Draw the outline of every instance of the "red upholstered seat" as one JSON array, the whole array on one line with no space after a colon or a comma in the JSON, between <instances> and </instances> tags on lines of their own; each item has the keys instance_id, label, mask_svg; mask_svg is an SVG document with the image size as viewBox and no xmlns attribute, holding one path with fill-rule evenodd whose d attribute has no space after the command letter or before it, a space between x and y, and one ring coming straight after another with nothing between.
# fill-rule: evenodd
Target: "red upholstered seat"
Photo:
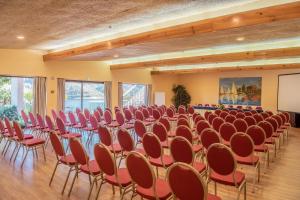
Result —
<instances>
[{"instance_id":1,"label":"red upholstered seat","mask_svg":"<svg viewBox=\"0 0 300 200\"><path fill-rule=\"evenodd\" d=\"M171 191L169 187L167 182L161 179L157 179L155 185L156 183L156 189L157 195L160 200L164 200L168 198L171 194ZM152 200L156 199L152 197L156 196L155 195L152 188L143 188L139 186L137 186L136 191L138 194L147 199L154 199Z\"/></svg>"},{"instance_id":2,"label":"red upholstered seat","mask_svg":"<svg viewBox=\"0 0 300 200\"><path fill-rule=\"evenodd\" d=\"M268 146L264 144L262 145L256 145L255 147L255 151L260 152L264 152L268 151Z\"/></svg>"},{"instance_id":3,"label":"red upholstered seat","mask_svg":"<svg viewBox=\"0 0 300 200\"><path fill-rule=\"evenodd\" d=\"M60 158L60 160L61 162L65 164L71 165L75 165L76 163L76 161L72 154L67 155L63 156Z\"/></svg>"},{"instance_id":4,"label":"red upholstered seat","mask_svg":"<svg viewBox=\"0 0 300 200\"><path fill-rule=\"evenodd\" d=\"M64 139L77 138L81 137L81 134L77 133L73 133L69 132L60 136L64 138Z\"/></svg>"},{"instance_id":5,"label":"red upholstered seat","mask_svg":"<svg viewBox=\"0 0 300 200\"><path fill-rule=\"evenodd\" d=\"M221 200L221 198L219 197L208 193L207 198L207 200Z\"/></svg>"},{"instance_id":6,"label":"red upholstered seat","mask_svg":"<svg viewBox=\"0 0 300 200\"><path fill-rule=\"evenodd\" d=\"M108 146L108 148L112 153L114 151L116 153L120 153L122 150L122 148L120 144L114 144L110 146Z\"/></svg>"},{"instance_id":7,"label":"red upholstered seat","mask_svg":"<svg viewBox=\"0 0 300 200\"><path fill-rule=\"evenodd\" d=\"M26 146L30 146L28 147L44 144L45 142L45 140L38 138L32 138L34 139L29 139L22 141L22 145L23 144Z\"/></svg>"},{"instance_id":8,"label":"red upholstered seat","mask_svg":"<svg viewBox=\"0 0 300 200\"><path fill-rule=\"evenodd\" d=\"M256 165L258 163L259 159L259 157L257 156L241 157L236 155L235 158L238 163L248 165Z\"/></svg>"},{"instance_id":9,"label":"red upholstered seat","mask_svg":"<svg viewBox=\"0 0 300 200\"><path fill-rule=\"evenodd\" d=\"M193 166L200 174L206 170L206 165L202 163L198 162L194 162L193 165Z\"/></svg>"},{"instance_id":10,"label":"red upholstered seat","mask_svg":"<svg viewBox=\"0 0 300 200\"><path fill-rule=\"evenodd\" d=\"M168 134L169 137L175 137L176 136L176 132L174 131L169 131Z\"/></svg>"},{"instance_id":11,"label":"red upholstered seat","mask_svg":"<svg viewBox=\"0 0 300 200\"><path fill-rule=\"evenodd\" d=\"M31 139L33 138L33 135L29 134L24 134L23 137L24 140ZM18 140L20 139L16 136L14 136L14 140Z\"/></svg>"},{"instance_id":12,"label":"red upholstered seat","mask_svg":"<svg viewBox=\"0 0 300 200\"><path fill-rule=\"evenodd\" d=\"M119 186L119 184L123 186L124 187L125 187L131 184L131 179L127 169L125 168L121 168L117 170L118 176L118 181L115 175L106 175L105 177L106 181L113 185Z\"/></svg>"},{"instance_id":13,"label":"red upholstered seat","mask_svg":"<svg viewBox=\"0 0 300 200\"><path fill-rule=\"evenodd\" d=\"M82 171L83 172L87 174L90 174L97 175L101 173L100 169L96 161L95 160L91 160L91 161L88 162L90 163L83 165L81 165L80 168Z\"/></svg>"},{"instance_id":14,"label":"red upholstered seat","mask_svg":"<svg viewBox=\"0 0 300 200\"><path fill-rule=\"evenodd\" d=\"M211 179L219 183L221 183L227 185L235 186L235 182L234 181L233 176L232 174L224 176L218 174L214 172L212 172L210 176L210 180ZM241 183L245 180L245 174L241 172L237 171L235 171L235 179L236 183L238 186L242 184Z\"/></svg>"},{"instance_id":15,"label":"red upholstered seat","mask_svg":"<svg viewBox=\"0 0 300 200\"><path fill-rule=\"evenodd\" d=\"M164 166L168 167L168 166L172 165L173 161L172 157L168 155L162 155L162 158L150 158L149 160L152 165L160 167Z\"/></svg>"},{"instance_id":16,"label":"red upholstered seat","mask_svg":"<svg viewBox=\"0 0 300 200\"><path fill-rule=\"evenodd\" d=\"M194 152L197 153L201 151L203 147L202 145L198 144L197 145L193 145L192 147Z\"/></svg>"}]
</instances>

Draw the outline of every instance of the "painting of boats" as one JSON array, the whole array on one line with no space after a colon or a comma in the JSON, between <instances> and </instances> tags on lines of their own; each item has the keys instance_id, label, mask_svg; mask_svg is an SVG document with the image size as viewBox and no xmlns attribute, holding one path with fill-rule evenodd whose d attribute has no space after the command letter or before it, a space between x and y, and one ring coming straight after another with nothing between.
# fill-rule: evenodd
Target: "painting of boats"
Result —
<instances>
[{"instance_id":1,"label":"painting of boats","mask_svg":"<svg viewBox=\"0 0 300 200\"><path fill-rule=\"evenodd\" d=\"M242 77L240 78L220 78L219 83L219 104L245 105L254 106L260 106L261 104L261 90L262 78L260 77Z\"/></svg>"}]
</instances>

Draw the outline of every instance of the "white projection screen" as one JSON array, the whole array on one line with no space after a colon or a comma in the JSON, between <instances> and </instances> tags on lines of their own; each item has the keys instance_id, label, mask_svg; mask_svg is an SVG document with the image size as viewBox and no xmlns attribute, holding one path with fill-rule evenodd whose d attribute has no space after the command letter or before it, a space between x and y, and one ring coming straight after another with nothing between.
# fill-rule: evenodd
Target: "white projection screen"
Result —
<instances>
[{"instance_id":1,"label":"white projection screen","mask_svg":"<svg viewBox=\"0 0 300 200\"><path fill-rule=\"evenodd\" d=\"M278 102L277 106L279 111L286 111L296 113L300 113L300 73L295 73L297 74L287 74L279 75L278 78Z\"/></svg>"}]
</instances>

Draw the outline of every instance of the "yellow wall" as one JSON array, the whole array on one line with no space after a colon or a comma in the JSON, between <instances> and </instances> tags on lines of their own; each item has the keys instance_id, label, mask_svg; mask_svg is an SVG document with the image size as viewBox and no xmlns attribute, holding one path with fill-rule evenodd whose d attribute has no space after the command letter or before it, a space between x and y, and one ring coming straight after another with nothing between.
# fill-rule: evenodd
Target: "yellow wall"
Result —
<instances>
[{"instance_id":1,"label":"yellow wall","mask_svg":"<svg viewBox=\"0 0 300 200\"><path fill-rule=\"evenodd\" d=\"M171 103L171 88L174 83L177 82L177 77L173 76L157 75L151 76L150 71L145 69L123 70L119 70L111 71L108 65L102 62L96 61L56 61L44 63L42 59L42 52L29 50L22 50L0 49L0 75L32 76L42 76L47 77L47 105L48 111L52 108L56 108L57 102L57 97L56 93L57 85L57 78L62 78L74 80L105 81L112 81L112 105L114 106L118 104L118 82L138 83L149 84L153 85L152 89L153 93L157 91L166 92L166 103L167 105ZM50 93L53 89L54 93Z\"/></svg>"},{"instance_id":2,"label":"yellow wall","mask_svg":"<svg viewBox=\"0 0 300 200\"><path fill-rule=\"evenodd\" d=\"M300 69L296 70L267 70L247 71L225 72L209 72L193 74L184 74L179 76L179 82L187 87L187 91L188 90L192 97L192 104L204 103L214 104L218 104L219 86L219 78L224 77L262 77L262 107L273 111L277 111L277 88L278 74L283 74L300 72Z\"/></svg>"}]
</instances>

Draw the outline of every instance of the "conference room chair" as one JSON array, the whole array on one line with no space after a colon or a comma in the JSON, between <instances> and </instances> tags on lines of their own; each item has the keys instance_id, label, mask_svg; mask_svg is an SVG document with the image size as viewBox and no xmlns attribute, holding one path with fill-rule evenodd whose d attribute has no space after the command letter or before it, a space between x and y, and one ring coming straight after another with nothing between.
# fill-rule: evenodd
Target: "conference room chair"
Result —
<instances>
[{"instance_id":1,"label":"conference room chair","mask_svg":"<svg viewBox=\"0 0 300 200\"><path fill-rule=\"evenodd\" d=\"M193 150L194 151L196 155L200 154L202 150L202 146L203 145L199 144L198 135L193 135L192 130L186 126L181 125L176 128L176 136L180 136L185 138L191 143Z\"/></svg>"},{"instance_id":2,"label":"conference room chair","mask_svg":"<svg viewBox=\"0 0 300 200\"><path fill-rule=\"evenodd\" d=\"M104 119L106 123L106 126L109 127L109 128L113 133L115 129L120 126L117 121L113 120L112 114L110 110L108 109L104 111Z\"/></svg>"},{"instance_id":3,"label":"conference room chair","mask_svg":"<svg viewBox=\"0 0 300 200\"><path fill-rule=\"evenodd\" d=\"M204 116L204 118L208 121L209 116L213 113L210 111L205 111Z\"/></svg>"},{"instance_id":4,"label":"conference room chair","mask_svg":"<svg viewBox=\"0 0 300 200\"><path fill-rule=\"evenodd\" d=\"M264 111L270 115L268 116L273 116L274 114L272 111L268 110Z\"/></svg>"},{"instance_id":5,"label":"conference room chair","mask_svg":"<svg viewBox=\"0 0 300 200\"><path fill-rule=\"evenodd\" d=\"M75 170L75 167L76 161L72 154L66 154L63 146L60 140L58 135L54 132L51 132L50 135L50 141L54 150L57 161L53 171L52 175L50 179L49 186L51 186L53 180L57 169L59 165L63 165L69 167L69 170L65 181L61 192L63 194L64 192L71 173L71 172Z\"/></svg>"},{"instance_id":6,"label":"conference room chair","mask_svg":"<svg viewBox=\"0 0 300 200\"><path fill-rule=\"evenodd\" d=\"M0 121L0 145L4 139L5 139L8 134L8 131L3 122L1 118Z\"/></svg>"},{"instance_id":7,"label":"conference room chair","mask_svg":"<svg viewBox=\"0 0 300 200\"><path fill-rule=\"evenodd\" d=\"M254 125L258 124L257 123L254 117L252 115L250 116L246 116L244 119L247 123L248 126Z\"/></svg>"},{"instance_id":8,"label":"conference room chair","mask_svg":"<svg viewBox=\"0 0 300 200\"><path fill-rule=\"evenodd\" d=\"M201 120L203 121L199 121L196 125L196 132L198 136L199 141L200 140L200 136L203 130L207 128L211 128L210 124L205 120Z\"/></svg>"},{"instance_id":9,"label":"conference room chair","mask_svg":"<svg viewBox=\"0 0 300 200\"><path fill-rule=\"evenodd\" d=\"M167 108L166 112L169 122L170 120L172 124L174 121L177 121L177 116L175 116L175 114L174 110L170 107L171 108Z\"/></svg>"},{"instance_id":10,"label":"conference room chair","mask_svg":"<svg viewBox=\"0 0 300 200\"><path fill-rule=\"evenodd\" d=\"M194 108L192 106L188 106L188 109L187 110L188 114L192 116L195 112Z\"/></svg>"},{"instance_id":11,"label":"conference room chair","mask_svg":"<svg viewBox=\"0 0 300 200\"><path fill-rule=\"evenodd\" d=\"M124 111L123 111L125 116L126 122L126 123L133 124L134 124L134 120L135 122L132 112L128 109L124 109Z\"/></svg>"},{"instance_id":12,"label":"conference room chair","mask_svg":"<svg viewBox=\"0 0 300 200\"><path fill-rule=\"evenodd\" d=\"M70 127L76 131L80 131L81 127L82 129L82 124L81 126L80 122L77 121L75 115L72 111L69 111L68 114L69 119L71 127L70 125ZM78 116L80 115L79 113Z\"/></svg>"},{"instance_id":13,"label":"conference room chair","mask_svg":"<svg viewBox=\"0 0 300 200\"><path fill-rule=\"evenodd\" d=\"M253 115L258 114L257 110L250 110L250 111L252 114Z\"/></svg>"},{"instance_id":14,"label":"conference room chair","mask_svg":"<svg viewBox=\"0 0 300 200\"><path fill-rule=\"evenodd\" d=\"M212 124L213 129L214 129L218 132L219 132L220 126L224 123L226 122L220 117L217 117L213 119Z\"/></svg>"},{"instance_id":15,"label":"conference room chair","mask_svg":"<svg viewBox=\"0 0 300 200\"><path fill-rule=\"evenodd\" d=\"M44 118L39 114L36 115L37 117L38 126L40 127L39 133L40 131L40 135L42 138L43 136L46 142L45 144L46 148L49 140L49 134L51 130L48 127L45 122Z\"/></svg>"},{"instance_id":16,"label":"conference room chair","mask_svg":"<svg viewBox=\"0 0 300 200\"><path fill-rule=\"evenodd\" d=\"M283 113L285 116L287 121L285 125L290 126L291 126L290 119L290 114L287 112L283 112Z\"/></svg>"},{"instance_id":17,"label":"conference room chair","mask_svg":"<svg viewBox=\"0 0 300 200\"><path fill-rule=\"evenodd\" d=\"M101 107L99 106L96 108L99 113L101 117L101 120L104 120L104 113Z\"/></svg>"},{"instance_id":18,"label":"conference room chair","mask_svg":"<svg viewBox=\"0 0 300 200\"><path fill-rule=\"evenodd\" d=\"M13 125L16 135L15 139L18 145L17 151L15 157L15 159L18 155L20 149L22 146L25 152L25 154L21 163L21 166L22 168L27 157L29 151L34 151L38 159L38 154L37 149L41 148L43 152L44 160L45 161L46 161L45 146L45 141L44 139L31 137L30 139L26 139L22 129L21 128L18 122L14 121L13 124Z\"/></svg>"},{"instance_id":19,"label":"conference room chair","mask_svg":"<svg viewBox=\"0 0 300 200\"><path fill-rule=\"evenodd\" d=\"M253 115L253 117L256 121L258 123L262 121L264 121L264 119L260 113L257 113Z\"/></svg>"},{"instance_id":20,"label":"conference room chair","mask_svg":"<svg viewBox=\"0 0 300 200\"><path fill-rule=\"evenodd\" d=\"M221 143L221 139L219 135L214 129L211 128L207 128L203 130L200 136L200 140L203 147L203 155L206 155L208 149L212 144L217 143Z\"/></svg>"},{"instance_id":21,"label":"conference room chair","mask_svg":"<svg viewBox=\"0 0 300 200\"><path fill-rule=\"evenodd\" d=\"M153 122L147 121L145 119L143 112L139 110L138 109L135 113L135 120L139 120L143 122L146 127L147 127L151 126Z\"/></svg>"},{"instance_id":22,"label":"conference room chair","mask_svg":"<svg viewBox=\"0 0 300 200\"><path fill-rule=\"evenodd\" d=\"M67 130L66 129L64 122L63 123L62 119L58 118L56 119L56 123L58 130L59 136L64 140L69 140L71 138L80 138L83 136L79 133L73 132L71 132Z\"/></svg>"},{"instance_id":23,"label":"conference room chair","mask_svg":"<svg viewBox=\"0 0 300 200\"><path fill-rule=\"evenodd\" d=\"M75 110L76 115L78 116L78 114L82 112L80 108L77 107Z\"/></svg>"},{"instance_id":24,"label":"conference room chair","mask_svg":"<svg viewBox=\"0 0 300 200\"><path fill-rule=\"evenodd\" d=\"M166 127L161 123L159 122L157 122L153 124L152 131L159 139L163 148L169 148L168 133Z\"/></svg>"},{"instance_id":25,"label":"conference room chair","mask_svg":"<svg viewBox=\"0 0 300 200\"><path fill-rule=\"evenodd\" d=\"M262 112L260 113L264 119L266 119L271 116L266 112Z\"/></svg>"},{"instance_id":26,"label":"conference room chair","mask_svg":"<svg viewBox=\"0 0 300 200\"><path fill-rule=\"evenodd\" d=\"M269 166L269 149L267 145L266 144L266 135L264 129L263 130L260 126L254 125L251 126L247 128L246 134L250 136L253 141L254 145L254 150L255 152L259 152L264 153L265 157L265 160L267 160L267 166Z\"/></svg>"},{"instance_id":27,"label":"conference room chair","mask_svg":"<svg viewBox=\"0 0 300 200\"><path fill-rule=\"evenodd\" d=\"M63 121L66 127L67 126L71 126L71 125L66 116L64 112L65 111L60 110L62 111L59 111L59 116L62 121L63 119Z\"/></svg>"},{"instance_id":28,"label":"conference room chair","mask_svg":"<svg viewBox=\"0 0 300 200\"><path fill-rule=\"evenodd\" d=\"M94 153L95 159L100 169L103 174L103 177L97 191L97 194L95 199L98 199L99 194L103 184L106 183L112 185L113 193L114 195L115 193L115 186L119 187L121 196L120 200L121 199L122 200L125 194L129 192L129 190L131 187L131 179L127 169L125 168L118 168L116 164L116 160L115 159L108 148L105 145L101 144L96 144L94 147Z\"/></svg>"},{"instance_id":29,"label":"conference room chair","mask_svg":"<svg viewBox=\"0 0 300 200\"><path fill-rule=\"evenodd\" d=\"M56 120L58 116L57 112L53 109L51 109L51 113L53 121L55 121Z\"/></svg>"},{"instance_id":30,"label":"conference room chair","mask_svg":"<svg viewBox=\"0 0 300 200\"><path fill-rule=\"evenodd\" d=\"M170 122L167 117L161 117L159 120L159 122L163 124L165 127L166 128L168 137L175 137L176 135L174 130L171 130L171 126Z\"/></svg>"},{"instance_id":31,"label":"conference room chair","mask_svg":"<svg viewBox=\"0 0 300 200\"><path fill-rule=\"evenodd\" d=\"M46 115L45 118L46 123L48 128L50 132L50 133L56 131L58 131L58 128L54 125L53 121L49 115Z\"/></svg>"},{"instance_id":32,"label":"conference room chair","mask_svg":"<svg viewBox=\"0 0 300 200\"><path fill-rule=\"evenodd\" d=\"M153 116L153 109L155 109L155 107L149 106L147 108L148 114L149 112L150 117Z\"/></svg>"},{"instance_id":33,"label":"conference room chair","mask_svg":"<svg viewBox=\"0 0 300 200\"><path fill-rule=\"evenodd\" d=\"M245 116L252 116L253 115L250 111L246 111L244 112ZM251 106L251 108L252 108L252 107Z\"/></svg>"},{"instance_id":34,"label":"conference room chair","mask_svg":"<svg viewBox=\"0 0 300 200\"><path fill-rule=\"evenodd\" d=\"M223 119L225 120L226 116L230 115L229 114L228 112L222 111L219 116Z\"/></svg>"},{"instance_id":35,"label":"conference room chair","mask_svg":"<svg viewBox=\"0 0 300 200\"><path fill-rule=\"evenodd\" d=\"M32 125L32 133L35 134L40 130L40 127L38 126L36 118L32 112L29 112L28 114L30 121L30 122Z\"/></svg>"},{"instance_id":36,"label":"conference room chair","mask_svg":"<svg viewBox=\"0 0 300 200\"><path fill-rule=\"evenodd\" d=\"M236 116L238 112L235 110L231 110L230 109L229 114Z\"/></svg>"},{"instance_id":37,"label":"conference room chair","mask_svg":"<svg viewBox=\"0 0 300 200\"><path fill-rule=\"evenodd\" d=\"M75 165L75 173L69 190L68 197L70 197L76 178L78 178L79 174L79 173L83 173L87 175L88 175L90 186L90 188L87 199L90 199L91 194L93 190L95 183L102 179L102 172L99 167L96 161L97 160L90 160L90 158L87 153L80 141L76 138L70 138L69 143L70 149L73 156L76 162Z\"/></svg>"},{"instance_id":38,"label":"conference room chair","mask_svg":"<svg viewBox=\"0 0 300 200\"><path fill-rule=\"evenodd\" d=\"M199 121L206 121L204 117L200 115L197 115L194 120L194 126L196 126L197 125Z\"/></svg>"},{"instance_id":39,"label":"conference room chair","mask_svg":"<svg viewBox=\"0 0 300 200\"><path fill-rule=\"evenodd\" d=\"M143 138L142 141L143 147L145 151L150 163L154 166L156 167L156 173L158 178L159 176L158 171L158 167L160 167L166 169L173 163L173 160L171 156L169 155L164 154L163 147L162 147L159 139L155 134L151 133L146 133Z\"/></svg>"},{"instance_id":40,"label":"conference room chair","mask_svg":"<svg viewBox=\"0 0 300 200\"><path fill-rule=\"evenodd\" d=\"M265 132L266 138L265 143L273 146L274 158L276 157L277 151L277 147L276 140L272 136L274 131L273 128L272 124L267 121L262 121L257 124L257 125L261 127Z\"/></svg>"},{"instance_id":41,"label":"conference room chair","mask_svg":"<svg viewBox=\"0 0 300 200\"><path fill-rule=\"evenodd\" d=\"M142 111L142 112L144 119L143 118L144 121L152 123L156 121L150 114L147 108L143 108Z\"/></svg>"},{"instance_id":42,"label":"conference room chair","mask_svg":"<svg viewBox=\"0 0 300 200\"><path fill-rule=\"evenodd\" d=\"M284 134L287 134L287 128L289 127L284 126L284 122L281 117L277 114L278 115L273 115L272 118L274 118L277 122L278 125L277 132L279 132L283 135L282 139L283 137L283 143L284 141Z\"/></svg>"},{"instance_id":43,"label":"conference room chair","mask_svg":"<svg viewBox=\"0 0 300 200\"><path fill-rule=\"evenodd\" d=\"M91 115L90 111L88 110L90 109L85 108L83 111L83 113L86 119L89 120Z\"/></svg>"},{"instance_id":44,"label":"conference room chair","mask_svg":"<svg viewBox=\"0 0 300 200\"><path fill-rule=\"evenodd\" d=\"M230 147L238 164L246 165L249 166L253 166L255 170L253 181L253 192L256 181L254 180L256 180L255 173L257 176L257 182L261 181L260 180L260 161L259 157L255 155L254 150L255 149L253 140L250 136L244 133L238 132L233 135L230 140Z\"/></svg>"},{"instance_id":45,"label":"conference room chair","mask_svg":"<svg viewBox=\"0 0 300 200\"><path fill-rule=\"evenodd\" d=\"M93 113L93 114L96 118L97 119L97 123L99 124L103 121L102 120L101 116L98 110L96 108Z\"/></svg>"},{"instance_id":46,"label":"conference room chair","mask_svg":"<svg viewBox=\"0 0 300 200\"><path fill-rule=\"evenodd\" d=\"M244 119L238 118L233 122L233 124L235 127L238 133L239 132L246 132L247 128L248 128L248 124L247 123Z\"/></svg>"},{"instance_id":47,"label":"conference room chair","mask_svg":"<svg viewBox=\"0 0 300 200\"><path fill-rule=\"evenodd\" d=\"M192 120L195 121L195 118L200 115L198 112L194 112L192 115Z\"/></svg>"},{"instance_id":48,"label":"conference room chair","mask_svg":"<svg viewBox=\"0 0 300 200\"><path fill-rule=\"evenodd\" d=\"M221 139L222 139L222 143L226 145L226 146L230 146L230 140L231 138L237 131L234 125L230 123L226 122L224 123L220 126L220 127L219 131Z\"/></svg>"},{"instance_id":49,"label":"conference room chair","mask_svg":"<svg viewBox=\"0 0 300 200\"><path fill-rule=\"evenodd\" d=\"M170 152L174 162L182 162L194 167L197 171L199 173L203 176L204 176L206 172L206 168L205 164L200 162L196 161L196 157L191 144L190 143L186 138L179 136L177 136L171 141L170 146Z\"/></svg>"},{"instance_id":50,"label":"conference room chair","mask_svg":"<svg viewBox=\"0 0 300 200\"><path fill-rule=\"evenodd\" d=\"M212 121L217 117L218 117L216 114L212 113L208 116L208 121L212 126Z\"/></svg>"},{"instance_id":51,"label":"conference room chair","mask_svg":"<svg viewBox=\"0 0 300 200\"><path fill-rule=\"evenodd\" d=\"M185 120L189 121L189 116L185 114L179 114L177 118L178 119L187 119Z\"/></svg>"},{"instance_id":52,"label":"conference room chair","mask_svg":"<svg viewBox=\"0 0 300 200\"><path fill-rule=\"evenodd\" d=\"M186 118L179 118L176 125L178 126L176 127L181 126L188 126L186 127L191 128L190 124Z\"/></svg>"},{"instance_id":53,"label":"conference room chair","mask_svg":"<svg viewBox=\"0 0 300 200\"><path fill-rule=\"evenodd\" d=\"M106 126L102 126L100 125L98 129L98 134L100 143L101 143L107 146L109 150L113 153L115 158L119 157L122 151L122 149L119 143L114 143L113 138L113 136L111 132Z\"/></svg>"},{"instance_id":54,"label":"conference room chair","mask_svg":"<svg viewBox=\"0 0 300 200\"><path fill-rule=\"evenodd\" d=\"M130 123L126 123L125 117L124 116L121 112L117 112L116 115L116 120L117 122L120 126L120 128L129 129L127 130L132 130L134 128L134 124Z\"/></svg>"},{"instance_id":55,"label":"conference room chair","mask_svg":"<svg viewBox=\"0 0 300 200\"><path fill-rule=\"evenodd\" d=\"M25 128L29 130L30 131L32 131L33 125L30 123L28 115L26 114L24 110L21 110L21 116L25 124Z\"/></svg>"},{"instance_id":56,"label":"conference room chair","mask_svg":"<svg viewBox=\"0 0 300 200\"><path fill-rule=\"evenodd\" d=\"M214 182L215 195L217 195L217 183L222 184L228 186L233 186L238 190L237 199L239 199L241 191L244 191L244 200L246 200L246 183L245 174L242 172L237 170L237 163L231 150L231 149L223 144L217 143L211 145L208 149L206 156L208 167L208 183L212 181ZM221 158L223 159L216 159Z\"/></svg>"},{"instance_id":57,"label":"conference room chair","mask_svg":"<svg viewBox=\"0 0 300 200\"><path fill-rule=\"evenodd\" d=\"M274 131L272 135L272 137L276 138L278 145L278 149L282 148L281 147L281 139L283 136L282 132L277 132L278 127L278 123L277 122L274 118L270 117L269 117L266 119L264 120L268 122L273 126L273 131Z\"/></svg>"},{"instance_id":58,"label":"conference room chair","mask_svg":"<svg viewBox=\"0 0 300 200\"><path fill-rule=\"evenodd\" d=\"M130 152L126 159L126 165L133 184L132 191L131 199L138 194L141 198L150 199L165 199L163 200L171 199L172 195L171 191L167 182L163 179L156 177L155 176L153 169L148 160L141 154L137 152Z\"/></svg>"},{"instance_id":59,"label":"conference room chair","mask_svg":"<svg viewBox=\"0 0 300 200\"><path fill-rule=\"evenodd\" d=\"M162 106L158 107L157 109L162 117L166 117L166 108Z\"/></svg>"},{"instance_id":60,"label":"conference room chair","mask_svg":"<svg viewBox=\"0 0 300 200\"><path fill-rule=\"evenodd\" d=\"M172 192L173 198L175 198L183 200L221 200L221 198L215 195L208 193L207 185L198 172L194 168L189 165L185 163L175 163L168 169L167 176L167 180L169 184L169 186Z\"/></svg>"},{"instance_id":61,"label":"conference room chair","mask_svg":"<svg viewBox=\"0 0 300 200\"><path fill-rule=\"evenodd\" d=\"M239 119L243 119L247 116L242 112L240 112L236 114L236 118Z\"/></svg>"},{"instance_id":62,"label":"conference room chair","mask_svg":"<svg viewBox=\"0 0 300 200\"><path fill-rule=\"evenodd\" d=\"M153 109L152 113L153 117L156 121L160 119L161 118L161 114L158 109Z\"/></svg>"},{"instance_id":63,"label":"conference room chair","mask_svg":"<svg viewBox=\"0 0 300 200\"><path fill-rule=\"evenodd\" d=\"M185 106L181 105L178 107L178 114L187 114Z\"/></svg>"},{"instance_id":64,"label":"conference room chair","mask_svg":"<svg viewBox=\"0 0 300 200\"><path fill-rule=\"evenodd\" d=\"M136 137L135 140L136 140L136 144L140 143L142 138L143 138L145 134L147 131L147 129L143 121L139 120L135 120L134 126L135 134L134 136Z\"/></svg>"},{"instance_id":65,"label":"conference room chair","mask_svg":"<svg viewBox=\"0 0 300 200\"><path fill-rule=\"evenodd\" d=\"M221 114L222 110L220 109L216 109L214 112L215 114L219 116Z\"/></svg>"}]
</instances>

